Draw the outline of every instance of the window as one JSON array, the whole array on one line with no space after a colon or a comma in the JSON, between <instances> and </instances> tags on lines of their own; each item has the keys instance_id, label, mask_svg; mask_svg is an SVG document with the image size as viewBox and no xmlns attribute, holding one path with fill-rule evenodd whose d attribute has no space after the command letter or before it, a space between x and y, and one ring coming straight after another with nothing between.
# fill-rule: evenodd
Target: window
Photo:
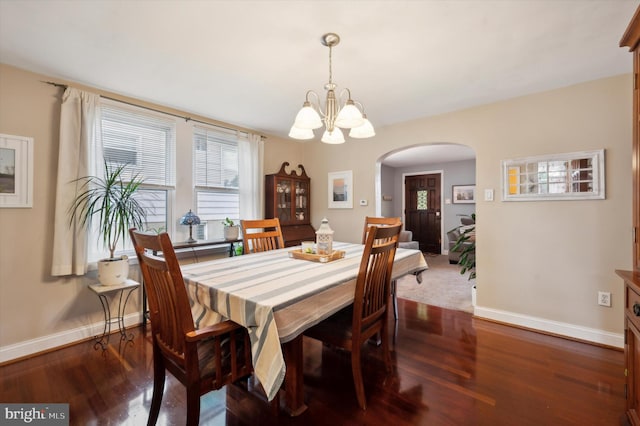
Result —
<instances>
[{"instance_id":1,"label":"window","mask_svg":"<svg viewBox=\"0 0 640 426\"><path fill-rule=\"evenodd\" d=\"M235 221L239 218L239 176L237 132L219 128L194 127L193 136L193 148L194 182L196 189L196 208L198 216L203 220L207 220L209 224L208 234L210 238L222 237L223 233L221 221L228 217Z\"/></svg>"},{"instance_id":2,"label":"window","mask_svg":"<svg viewBox=\"0 0 640 426\"><path fill-rule=\"evenodd\" d=\"M104 159L110 166L124 164L130 165L130 173L138 173L144 180L145 186L152 186L173 187L175 183L174 161L175 143L175 120L154 114L131 108L125 108L108 103L104 103L101 108L101 136Z\"/></svg>"},{"instance_id":3,"label":"window","mask_svg":"<svg viewBox=\"0 0 640 426\"><path fill-rule=\"evenodd\" d=\"M90 173L99 175L104 161L108 167L126 165L124 179L130 179L137 175L144 180L136 197L145 209L147 222L144 230L157 231L168 231L173 241L183 241L188 233L188 228L178 225L178 218L191 208L200 216L203 224L193 230L198 239L223 238L223 220L228 217L236 222L240 216L239 199L239 162L238 141L242 133L213 125L197 124L192 120L183 121L184 117L158 112L112 100L102 99L96 139L92 150L95 170ZM106 256L97 232L91 232L89 239L89 261L95 261ZM192 155L192 162L188 165L179 159L181 179L176 179L176 155L177 147L187 148ZM132 248L128 237L123 244L119 242L117 251L131 253Z\"/></svg>"},{"instance_id":4,"label":"window","mask_svg":"<svg viewBox=\"0 0 640 426\"><path fill-rule=\"evenodd\" d=\"M604 174L604 150L592 151L523 158L503 161L503 200L508 201L518 201L574 199L605 199Z\"/></svg>"},{"instance_id":5,"label":"window","mask_svg":"<svg viewBox=\"0 0 640 426\"><path fill-rule=\"evenodd\" d=\"M126 164L125 179L138 175L144 180L137 197L147 214L146 229L167 230L171 221L169 203L170 193L175 187L175 157L176 133L175 118L106 100L102 100L101 113L99 120L100 128L96 142L95 152L102 152L97 158L100 165L103 157L108 168ZM103 246L94 233L89 243L89 259L94 260L104 257ZM132 249L129 239L125 238L124 250Z\"/></svg>"},{"instance_id":6,"label":"window","mask_svg":"<svg viewBox=\"0 0 640 426\"><path fill-rule=\"evenodd\" d=\"M416 194L417 196L417 204L416 209L419 210L427 210L428 206L428 191L426 190L418 190Z\"/></svg>"}]
</instances>

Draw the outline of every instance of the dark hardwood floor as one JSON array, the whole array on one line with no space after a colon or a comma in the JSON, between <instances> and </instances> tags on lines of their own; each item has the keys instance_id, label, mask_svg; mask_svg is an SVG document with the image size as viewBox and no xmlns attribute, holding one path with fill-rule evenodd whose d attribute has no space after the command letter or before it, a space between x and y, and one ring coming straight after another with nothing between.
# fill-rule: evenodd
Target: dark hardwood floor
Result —
<instances>
[{"instance_id":1,"label":"dark hardwood floor","mask_svg":"<svg viewBox=\"0 0 640 426\"><path fill-rule=\"evenodd\" d=\"M308 410L296 419L281 413L275 418L264 400L236 385L202 396L201 425L212 425L449 425L625 425L624 372L623 352L539 334L472 318L470 314L438 308L400 299L395 347L393 371L387 375L377 349L371 346L363 364L368 407L366 411L359 410L355 397L348 355L322 346L318 341L305 341L305 394ZM136 327L134 342L120 346L115 334L112 343L104 353L86 342L0 367L0 402L70 403L71 425L137 425L146 423L152 390L152 350L145 330ZM169 374L158 425L184 425L186 403L184 388Z\"/></svg>"}]
</instances>

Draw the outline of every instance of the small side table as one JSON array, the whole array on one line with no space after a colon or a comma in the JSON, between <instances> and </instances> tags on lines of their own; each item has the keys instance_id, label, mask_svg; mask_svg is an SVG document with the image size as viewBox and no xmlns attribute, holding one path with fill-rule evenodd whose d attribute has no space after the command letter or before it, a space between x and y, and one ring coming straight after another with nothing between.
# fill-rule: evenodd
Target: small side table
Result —
<instances>
[{"instance_id":1,"label":"small side table","mask_svg":"<svg viewBox=\"0 0 640 426\"><path fill-rule=\"evenodd\" d=\"M133 332L127 336L124 321L124 314L126 305L131 293L139 287L141 284L129 278L124 284L118 285L106 285L97 284L89 285L89 289L93 291L99 298L104 311L104 328L101 336L96 336L94 347L97 351L99 345L104 350L106 350L111 332L111 325L117 322L121 340L132 341L134 337ZM111 313L110 299L106 296L111 293L115 293L114 299L118 296L118 308L117 315L113 316Z\"/></svg>"}]
</instances>

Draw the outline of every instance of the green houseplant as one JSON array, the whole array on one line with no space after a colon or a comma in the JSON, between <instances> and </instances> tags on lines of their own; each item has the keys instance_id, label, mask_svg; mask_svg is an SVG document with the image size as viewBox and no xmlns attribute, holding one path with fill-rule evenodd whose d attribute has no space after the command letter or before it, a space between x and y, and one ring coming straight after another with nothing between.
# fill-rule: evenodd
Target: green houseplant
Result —
<instances>
[{"instance_id":1,"label":"green houseplant","mask_svg":"<svg viewBox=\"0 0 640 426\"><path fill-rule=\"evenodd\" d=\"M468 280L476 279L476 248L475 225L469 227L463 232L461 233L452 249L454 251L460 250L460 257L457 264L461 267L460 274L464 275L464 274L468 273ZM472 287L472 303L475 307L476 284L474 283ZM472 216L475 224L475 213Z\"/></svg>"},{"instance_id":2,"label":"green houseplant","mask_svg":"<svg viewBox=\"0 0 640 426\"><path fill-rule=\"evenodd\" d=\"M460 273L463 275L468 272L469 274L468 280L476 279L476 275L475 266L476 268L475 251L476 244L475 237L475 226L464 231L459 237L452 249L454 251L461 250L458 264L461 268Z\"/></svg>"},{"instance_id":3,"label":"green houseplant","mask_svg":"<svg viewBox=\"0 0 640 426\"><path fill-rule=\"evenodd\" d=\"M105 161L103 177L95 176L87 176L79 178L74 181L81 184L78 193L70 208L70 224L77 220L80 225L86 229L92 228L92 224L97 221L96 229L100 236L104 247L109 250L110 258L99 260L98 265L98 278L103 285L115 285L123 283L128 278L128 256L115 257L115 251L119 242L124 242L131 227L141 228L146 219L146 213L135 197L143 180L136 174L130 179L124 179L125 175L126 164L110 167Z\"/></svg>"}]
</instances>

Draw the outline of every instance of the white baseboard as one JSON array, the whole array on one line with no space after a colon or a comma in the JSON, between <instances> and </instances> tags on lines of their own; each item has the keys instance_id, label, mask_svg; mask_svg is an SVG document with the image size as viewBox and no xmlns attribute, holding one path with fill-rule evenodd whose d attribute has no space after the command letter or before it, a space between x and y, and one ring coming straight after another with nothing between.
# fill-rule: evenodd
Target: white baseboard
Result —
<instances>
[{"instance_id":1,"label":"white baseboard","mask_svg":"<svg viewBox=\"0 0 640 426\"><path fill-rule=\"evenodd\" d=\"M568 337L618 348L624 348L624 335L619 333L614 333L602 330L585 327L572 324L559 322L511 312L476 306L473 313L477 317L515 325Z\"/></svg>"},{"instance_id":2,"label":"white baseboard","mask_svg":"<svg viewBox=\"0 0 640 426\"><path fill-rule=\"evenodd\" d=\"M624 334L609 332L597 329L589 328L511 312L476 306L473 314L478 317L515 325L582 340L624 349ZM77 342L101 334L103 329L103 321L89 325L3 347L0 347L0 363L2 363ZM126 327L138 325L142 322L141 313L132 313L124 317Z\"/></svg>"},{"instance_id":3,"label":"white baseboard","mask_svg":"<svg viewBox=\"0 0 640 426\"><path fill-rule=\"evenodd\" d=\"M2 363L66 345L87 339L102 334L104 327L104 321L93 324L68 330L26 341L2 347L0 347L0 363ZM142 324L142 314L139 312L126 315L124 318L125 327ZM112 331L117 330L117 325L113 324Z\"/></svg>"}]
</instances>

